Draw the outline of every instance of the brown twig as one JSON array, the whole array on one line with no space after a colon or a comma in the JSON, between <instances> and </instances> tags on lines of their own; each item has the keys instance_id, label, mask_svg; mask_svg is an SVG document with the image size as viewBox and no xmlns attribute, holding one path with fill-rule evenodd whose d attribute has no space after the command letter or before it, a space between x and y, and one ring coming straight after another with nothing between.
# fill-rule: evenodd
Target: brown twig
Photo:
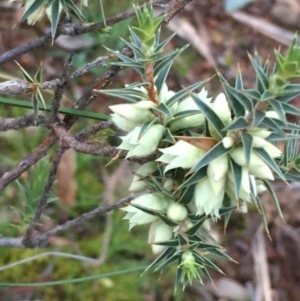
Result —
<instances>
[{"instance_id":1,"label":"brown twig","mask_svg":"<svg viewBox=\"0 0 300 301\"><path fill-rule=\"evenodd\" d=\"M135 13L134 10L131 10L126 12L112 17L106 20L106 24L103 22L96 23L91 25L79 25L71 23L64 24L60 27L57 30L55 38L61 35L66 35L75 36L105 28L107 24L109 26L110 26L134 16ZM25 54L34 50L36 50L52 43L52 33L50 32L44 36L36 40L31 42L26 45L21 46L11 50L5 53L0 56L0 65L1 65L11 60L16 58L21 55ZM152 3L154 7L159 7L163 5L168 2L165 0L157 0Z\"/></svg>"},{"instance_id":2,"label":"brown twig","mask_svg":"<svg viewBox=\"0 0 300 301\"><path fill-rule=\"evenodd\" d=\"M23 237L19 238L0 237L0 246L14 247L23 248L30 248L41 247L45 246L46 241L51 237L55 236L60 233L74 227L80 225L84 222L92 219L99 215L109 212L115 209L123 207L127 203L128 203L140 194L133 195L133 194L126 197L112 204L107 205L98 207L95 209L83 214L80 216L61 225L59 225L48 231L43 234L36 237L31 241L30 245L24 245L23 241L24 241Z\"/></svg>"},{"instance_id":3,"label":"brown twig","mask_svg":"<svg viewBox=\"0 0 300 301\"><path fill-rule=\"evenodd\" d=\"M51 129L51 126L49 120L45 117L40 115L36 118L35 115L31 113L30 113L26 115L21 117L13 118L0 118L0 131L15 130L21 129L32 126L42 126Z\"/></svg>"}]
</instances>

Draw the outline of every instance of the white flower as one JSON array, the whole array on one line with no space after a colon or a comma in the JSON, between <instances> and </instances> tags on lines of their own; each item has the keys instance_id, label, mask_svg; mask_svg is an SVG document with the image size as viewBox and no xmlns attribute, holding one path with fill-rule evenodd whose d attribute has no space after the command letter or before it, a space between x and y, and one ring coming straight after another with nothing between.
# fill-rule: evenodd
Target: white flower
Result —
<instances>
[{"instance_id":1,"label":"white flower","mask_svg":"<svg viewBox=\"0 0 300 301\"><path fill-rule=\"evenodd\" d=\"M155 151L166 130L165 127L159 124L154 124L143 134L141 138L139 136L140 131L140 127L136 127L133 131L129 132L126 136L120 137L123 141L119 147L119 149L128 150L127 158L133 156L145 156L150 154Z\"/></svg>"},{"instance_id":2,"label":"white flower","mask_svg":"<svg viewBox=\"0 0 300 301\"><path fill-rule=\"evenodd\" d=\"M124 131L129 132L135 128L136 126L136 124L131 121L130 120L123 117L117 114L111 114L112 120L118 128L122 129Z\"/></svg>"},{"instance_id":3,"label":"white flower","mask_svg":"<svg viewBox=\"0 0 300 301\"><path fill-rule=\"evenodd\" d=\"M234 143L234 139L231 137L225 137L222 139L222 143L224 147L225 148L227 149L232 147Z\"/></svg>"},{"instance_id":4,"label":"white flower","mask_svg":"<svg viewBox=\"0 0 300 301\"><path fill-rule=\"evenodd\" d=\"M224 186L218 194L214 194L216 193L214 191L207 176L205 178L199 181L196 185L194 196L195 206L196 204L197 210L197 215L200 215L204 213L207 215L210 214L213 216L219 217L219 210L222 206L222 204L224 196Z\"/></svg>"},{"instance_id":5,"label":"white flower","mask_svg":"<svg viewBox=\"0 0 300 301\"><path fill-rule=\"evenodd\" d=\"M161 220L157 220L150 225L148 240L148 243L152 244L152 250L154 254L158 254L164 251L167 247L166 246L154 245L156 244L154 243L167 241L171 239L173 234L173 229L162 221Z\"/></svg>"},{"instance_id":6,"label":"white flower","mask_svg":"<svg viewBox=\"0 0 300 301\"><path fill-rule=\"evenodd\" d=\"M227 154L224 155L219 157L211 161L208 165L207 173L209 181L216 195L222 190L224 190L224 187L226 178L226 174L228 170L229 167L228 156Z\"/></svg>"},{"instance_id":7,"label":"white flower","mask_svg":"<svg viewBox=\"0 0 300 301\"><path fill-rule=\"evenodd\" d=\"M265 111L265 116L269 118L275 119L279 119L280 121L280 118L278 114L279 113L277 113L274 111L267 111L266 113Z\"/></svg>"},{"instance_id":8,"label":"white flower","mask_svg":"<svg viewBox=\"0 0 300 301\"><path fill-rule=\"evenodd\" d=\"M134 192L140 191L147 188L148 186L143 180L144 177L148 177L147 176L155 171L157 167L157 165L156 163L152 161L153 162L148 162L144 164L136 171L136 175L134 176L130 187L129 186L129 191Z\"/></svg>"},{"instance_id":9,"label":"white flower","mask_svg":"<svg viewBox=\"0 0 300 301\"><path fill-rule=\"evenodd\" d=\"M192 97L189 96L180 102L178 105L176 112L177 113L183 112L189 110L198 110L199 112L200 113L189 116L183 117L175 120L171 122L170 126L170 130L173 132L177 131L181 129L184 129L196 127L204 124L205 118L201 111L200 112L199 108L192 98ZM207 98L207 89L206 91L204 87L197 95L201 100L207 104L209 104L211 99L212 98Z\"/></svg>"},{"instance_id":10,"label":"white flower","mask_svg":"<svg viewBox=\"0 0 300 301\"><path fill-rule=\"evenodd\" d=\"M230 150L229 154L231 157L235 162L236 163L241 166L247 166L246 161L244 149L243 147L237 147L231 150ZM264 162L256 153L252 152L251 152L249 167L260 166L266 165L265 164Z\"/></svg>"},{"instance_id":11,"label":"white flower","mask_svg":"<svg viewBox=\"0 0 300 301\"><path fill-rule=\"evenodd\" d=\"M113 120L118 127L126 131L133 126L140 126L144 123L153 120L155 116L149 109L149 105L151 108L151 105L155 106L155 104L150 101L143 101L133 104L121 104L115 105L108 107L116 114L112 116ZM121 117L121 119L117 117L117 115ZM128 124L130 125L128 128Z\"/></svg>"},{"instance_id":12,"label":"white flower","mask_svg":"<svg viewBox=\"0 0 300 301\"><path fill-rule=\"evenodd\" d=\"M167 164L165 171L179 167L184 168L190 168L200 161L200 159L204 156L205 152L190 144L181 140L177 142L177 143L170 147L162 149L158 149L164 154L156 160Z\"/></svg>"},{"instance_id":13,"label":"white flower","mask_svg":"<svg viewBox=\"0 0 300 301\"><path fill-rule=\"evenodd\" d=\"M250 167L249 169L249 173L252 175L257 177L261 179L274 180L274 178L273 174L271 170L267 165L263 165L263 166Z\"/></svg>"},{"instance_id":14,"label":"white flower","mask_svg":"<svg viewBox=\"0 0 300 301\"><path fill-rule=\"evenodd\" d=\"M167 213L168 218L169 218L174 221L179 222L180 222L186 219L188 214L188 212L185 206L181 204L173 202L168 208Z\"/></svg>"},{"instance_id":15,"label":"white flower","mask_svg":"<svg viewBox=\"0 0 300 301\"><path fill-rule=\"evenodd\" d=\"M148 208L154 210L163 212L167 209L172 200L160 193L154 193L152 194L148 193L138 197L130 203ZM128 212L124 218L125 219L129 220L129 227L130 229L137 225L145 224L155 222L153 221L159 220L157 216L149 214L135 207L129 205L121 210Z\"/></svg>"},{"instance_id":16,"label":"white flower","mask_svg":"<svg viewBox=\"0 0 300 301\"><path fill-rule=\"evenodd\" d=\"M253 136L255 136L263 138L267 138L271 133L272 132L265 129L257 128L250 128L246 130L248 131L247 132Z\"/></svg>"},{"instance_id":17,"label":"white flower","mask_svg":"<svg viewBox=\"0 0 300 301\"><path fill-rule=\"evenodd\" d=\"M212 108L213 110L223 122L226 126L230 124L232 120L231 117L231 111L228 103L224 93L220 93L216 98L212 104Z\"/></svg>"},{"instance_id":18,"label":"white flower","mask_svg":"<svg viewBox=\"0 0 300 301\"><path fill-rule=\"evenodd\" d=\"M224 93L220 93L216 98L212 104L212 109L216 114L223 122L225 126L228 126L232 121L231 115L231 111L228 103ZM211 136L219 140L221 138L219 134L218 134L216 130L211 123L210 121L209 123L209 129Z\"/></svg>"}]
</instances>

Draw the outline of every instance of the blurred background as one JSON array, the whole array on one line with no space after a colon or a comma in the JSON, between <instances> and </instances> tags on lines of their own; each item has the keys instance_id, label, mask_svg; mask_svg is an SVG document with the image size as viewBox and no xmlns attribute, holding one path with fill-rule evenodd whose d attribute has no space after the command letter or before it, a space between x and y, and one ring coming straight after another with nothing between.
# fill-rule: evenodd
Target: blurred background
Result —
<instances>
[{"instance_id":1,"label":"blurred background","mask_svg":"<svg viewBox=\"0 0 300 301\"><path fill-rule=\"evenodd\" d=\"M134 301L142 300L151 301L195 300L212 301L250 300L255 301L300 301L300 185L296 183L290 186L274 183L284 216L284 222L278 215L276 208L268 194L262 196L268 221L271 240L264 232L260 215L255 208L249 207L249 214L234 213L224 236L224 225L223 220L211 227L212 235L239 264L216 260L226 275L211 272L215 283L196 284L174 295L173 288L176 269L169 269L162 275L149 271L142 278L138 272L73 284L67 283L55 286L0 288L0 301L17 300L77 301L81 300ZM194 0L162 30L162 37L167 38L173 31L177 33L166 49L170 51L190 43L190 47L176 60L167 81L169 88L175 91L220 72L228 81L233 83L237 69L241 68L246 88L254 86L254 74L248 58L248 53L253 54L256 50L262 58L274 62L273 49L280 49L283 53L300 27L300 0L227 1L215 0ZM154 259L147 241L147 227L136 227L129 233L127 221L122 220L124 212L116 211L110 214L96 218L51 239L50 249L32 250L0 247L0 282L40 282L69 279L133 268L149 264ZM63 157L56 185L49 199L49 203L38 230L44 231L104 204L108 204L128 195L127 188L136 165L128 162L115 162L106 168L109 158L88 156L68 150ZM114 25L107 35L93 33L75 37L60 36L53 46L45 47L16 59L31 75L36 72L42 61L45 81L58 78L70 53L74 53L72 71L108 53L103 46L120 51L124 46L120 38L128 39L128 25L135 23L132 18ZM50 154L0 193L0 234L9 237L16 237L23 234L39 200L55 149L51 149ZM46 18L32 27L25 23L16 24L22 14L15 2L11 3L1 0L0 5L0 54L43 36L50 28ZM44 128L30 127L24 130L0 132L0 177L43 141L49 131ZM73 80L64 96L62 105L69 108L104 72L106 67L96 67L86 74ZM131 8L133 1L112 0L103 2L107 18ZM21 72L12 60L0 68L0 81L21 78ZM115 79L110 88L140 80L138 74L125 68ZM102 95L100 101L93 102L87 110L109 114L108 105L121 101ZM86 23L102 21L98 1L91 1L89 9L84 12L87 17ZM0 117L24 116L29 110L0 104ZM222 91L216 75L206 86L212 97ZM82 119L72 128L72 134L96 122L92 120ZM44 253L35 260L10 268L5 265ZM63 252L78 255L79 260L55 256L55 252ZM93 142L103 143L106 137L113 133L107 132L93 137ZM53 96L51 91L45 91L44 96L49 104ZM29 96L17 97L22 100L30 100ZM228 11L236 6L236 11ZM300 100L294 99L297 106Z\"/></svg>"}]
</instances>

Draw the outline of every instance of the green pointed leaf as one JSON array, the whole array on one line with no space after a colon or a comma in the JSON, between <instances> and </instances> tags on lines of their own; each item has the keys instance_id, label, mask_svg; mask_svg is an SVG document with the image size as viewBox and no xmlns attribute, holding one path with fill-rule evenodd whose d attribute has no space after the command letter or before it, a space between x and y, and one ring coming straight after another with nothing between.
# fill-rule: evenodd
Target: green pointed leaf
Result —
<instances>
[{"instance_id":1,"label":"green pointed leaf","mask_svg":"<svg viewBox=\"0 0 300 301\"><path fill-rule=\"evenodd\" d=\"M273 185L270 185L269 181L262 179L264 180L262 180L266 188L267 188L271 195L278 212L279 215L282 219L283 217L283 216L280 206L279 201L275 192L272 186Z\"/></svg>"},{"instance_id":2,"label":"green pointed leaf","mask_svg":"<svg viewBox=\"0 0 300 301\"><path fill-rule=\"evenodd\" d=\"M224 154L228 153L230 149L228 149L224 148L222 141L221 141L217 144L205 154L203 158L191 169L191 172L195 172L199 170L203 167L207 165L213 160L224 155Z\"/></svg>"},{"instance_id":3,"label":"green pointed leaf","mask_svg":"<svg viewBox=\"0 0 300 301\"><path fill-rule=\"evenodd\" d=\"M177 290L179 286L182 281L183 274L183 270L182 268L178 268L177 266L176 274L175 285L174 292L176 293Z\"/></svg>"},{"instance_id":4,"label":"green pointed leaf","mask_svg":"<svg viewBox=\"0 0 300 301\"><path fill-rule=\"evenodd\" d=\"M178 187L178 191L179 190L183 188L187 187L196 183L202 179L207 176L207 168L203 168L194 173L185 181Z\"/></svg>"},{"instance_id":5,"label":"green pointed leaf","mask_svg":"<svg viewBox=\"0 0 300 301\"><path fill-rule=\"evenodd\" d=\"M193 198L194 194L195 186L197 184L193 184L188 186L183 189L182 188L181 194L179 199L179 203L183 204L187 204L190 203Z\"/></svg>"},{"instance_id":6,"label":"green pointed leaf","mask_svg":"<svg viewBox=\"0 0 300 301\"><path fill-rule=\"evenodd\" d=\"M178 239L174 239L169 241L157 242L156 242L152 244L163 246L171 247L175 247L179 246L179 242Z\"/></svg>"},{"instance_id":7,"label":"green pointed leaf","mask_svg":"<svg viewBox=\"0 0 300 301\"><path fill-rule=\"evenodd\" d=\"M155 47L155 53L158 53L163 50L166 45L170 43L169 42L176 36L176 33L174 33L171 35Z\"/></svg>"},{"instance_id":8,"label":"green pointed leaf","mask_svg":"<svg viewBox=\"0 0 300 301\"><path fill-rule=\"evenodd\" d=\"M72 0L65 0L66 3L69 7L71 11L71 13L75 15L79 20L83 20L85 18L83 14L80 9L76 6Z\"/></svg>"},{"instance_id":9,"label":"green pointed leaf","mask_svg":"<svg viewBox=\"0 0 300 301\"><path fill-rule=\"evenodd\" d=\"M184 97L188 97L189 96L189 92L191 92L198 88L199 88L209 81L212 78L209 78L191 85L185 88L184 88L175 94L169 99L168 99L166 103L168 107L170 107L175 103L179 101Z\"/></svg>"},{"instance_id":10,"label":"green pointed leaf","mask_svg":"<svg viewBox=\"0 0 300 301\"><path fill-rule=\"evenodd\" d=\"M142 92L138 90L127 88L123 89L111 89L99 90L100 93L107 95L113 96L113 97L125 99L135 103L136 102L140 101L141 99L145 99L147 96Z\"/></svg>"},{"instance_id":11,"label":"green pointed leaf","mask_svg":"<svg viewBox=\"0 0 300 301\"><path fill-rule=\"evenodd\" d=\"M270 168L284 181L286 181L285 177L281 171L276 163L263 148L253 148L253 149Z\"/></svg>"},{"instance_id":12,"label":"green pointed leaf","mask_svg":"<svg viewBox=\"0 0 300 301\"><path fill-rule=\"evenodd\" d=\"M177 254L179 255L175 255L175 253L172 257L168 258L165 262L161 263L158 267L156 267L154 271L159 271L157 270L163 269L168 266L175 261L179 260L181 257L181 255Z\"/></svg>"},{"instance_id":13,"label":"green pointed leaf","mask_svg":"<svg viewBox=\"0 0 300 301\"><path fill-rule=\"evenodd\" d=\"M256 54L255 56L255 60L250 54L249 57L249 58L254 69L256 74L256 89L261 93L268 89L269 82L269 78L267 74L265 72L259 61L260 60L258 54Z\"/></svg>"},{"instance_id":14,"label":"green pointed leaf","mask_svg":"<svg viewBox=\"0 0 300 301\"><path fill-rule=\"evenodd\" d=\"M243 90L243 81L241 72L239 68L238 68L235 84L235 89L238 90Z\"/></svg>"},{"instance_id":15,"label":"green pointed leaf","mask_svg":"<svg viewBox=\"0 0 300 301\"><path fill-rule=\"evenodd\" d=\"M288 172L289 173L285 173L284 175L286 179L286 180L294 182L300 182L300 177L299 175Z\"/></svg>"},{"instance_id":16,"label":"green pointed leaf","mask_svg":"<svg viewBox=\"0 0 300 301\"><path fill-rule=\"evenodd\" d=\"M270 233L268 228L268 224L266 216L264 209L264 208L259 197L256 197L256 203L258 206L260 210L262 217L264 228L266 232L268 235L269 237L270 235Z\"/></svg>"},{"instance_id":17,"label":"green pointed leaf","mask_svg":"<svg viewBox=\"0 0 300 301\"><path fill-rule=\"evenodd\" d=\"M223 259L228 260L234 262L235 262L232 258L223 252L218 249L214 248L212 249L210 249L210 251L211 253L220 257Z\"/></svg>"},{"instance_id":18,"label":"green pointed leaf","mask_svg":"<svg viewBox=\"0 0 300 301\"><path fill-rule=\"evenodd\" d=\"M24 78L27 82L34 83L34 80L32 78L22 66L16 61L15 62L21 70L22 74Z\"/></svg>"},{"instance_id":19,"label":"green pointed leaf","mask_svg":"<svg viewBox=\"0 0 300 301\"><path fill-rule=\"evenodd\" d=\"M185 234L190 235L195 235L196 233L203 224L207 218L205 215L204 217L200 218L192 227L185 232Z\"/></svg>"},{"instance_id":20,"label":"green pointed leaf","mask_svg":"<svg viewBox=\"0 0 300 301\"><path fill-rule=\"evenodd\" d=\"M244 117L240 116L224 129L227 131L234 130L238 130L245 129L249 127L249 125L246 121Z\"/></svg>"},{"instance_id":21,"label":"green pointed leaf","mask_svg":"<svg viewBox=\"0 0 300 301\"><path fill-rule=\"evenodd\" d=\"M38 87L35 94L39 102L42 103L42 104L46 110L46 106L45 101L41 92L39 88Z\"/></svg>"},{"instance_id":22,"label":"green pointed leaf","mask_svg":"<svg viewBox=\"0 0 300 301\"><path fill-rule=\"evenodd\" d=\"M176 142L176 141L169 129L170 128L166 128L167 130L166 134L161 141L170 142L168 143L175 144Z\"/></svg>"},{"instance_id":23,"label":"green pointed leaf","mask_svg":"<svg viewBox=\"0 0 300 301\"><path fill-rule=\"evenodd\" d=\"M142 125L140 130L139 135L138 137L140 138L146 133L148 129L158 121L158 117L154 118L153 120L146 122Z\"/></svg>"},{"instance_id":24,"label":"green pointed leaf","mask_svg":"<svg viewBox=\"0 0 300 301\"><path fill-rule=\"evenodd\" d=\"M283 92L283 95L278 96L277 95L276 100L281 102L282 103L286 103L292 100L298 96L300 95L300 90L295 90L297 91L287 92Z\"/></svg>"},{"instance_id":25,"label":"green pointed leaf","mask_svg":"<svg viewBox=\"0 0 300 301\"><path fill-rule=\"evenodd\" d=\"M171 227L175 227L179 224L178 223L171 220L164 214L160 212L157 212L157 216L166 224Z\"/></svg>"},{"instance_id":26,"label":"green pointed leaf","mask_svg":"<svg viewBox=\"0 0 300 301\"><path fill-rule=\"evenodd\" d=\"M42 83L42 69L43 71L42 67L38 69L37 73L36 73L34 78L35 82L40 83Z\"/></svg>"},{"instance_id":27,"label":"green pointed leaf","mask_svg":"<svg viewBox=\"0 0 300 301\"><path fill-rule=\"evenodd\" d=\"M158 106L153 109L154 110L162 113L168 117L172 117L172 114L168 107L167 108L166 104L162 103L161 102Z\"/></svg>"},{"instance_id":28,"label":"green pointed leaf","mask_svg":"<svg viewBox=\"0 0 300 301\"><path fill-rule=\"evenodd\" d=\"M42 6L44 5L47 0L36 0L36 2L35 0L29 8L28 6L28 8L24 13L18 22L20 22L20 23L24 21L25 20L36 11Z\"/></svg>"},{"instance_id":29,"label":"green pointed leaf","mask_svg":"<svg viewBox=\"0 0 300 301\"><path fill-rule=\"evenodd\" d=\"M34 112L35 118L39 117L38 116L39 110L38 104L39 103L38 101L38 97L37 99L36 94L33 94L32 97L32 104Z\"/></svg>"},{"instance_id":30,"label":"green pointed leaf","mask_svg":"<svg viewBox=\"0 0 300 301\"><path fill-rule=\"evenodd\" d=\"M142 46L140 38L138 36L130 26L129 28L130 34L133 42L134 44L137 48L141 49L141 44Z\"/></svg>"},{"instance_id":31,"label":"green pointed leaf","mask_svg":"<svg viewBox=\"0 0 300 301\"><path fill-rule=\"evenodd\" d=\"M219 136L221 138L225 137L226 133L227 132L223 131L225 127L224 123L222 121L212 109L196 95L192 93L191 96L194 101L199 108L211 124L214 129Z\"/></svg>"},{"instance_id":32,"label":"green pointed leaf","mask_svg":"<svg viewBox=\"0 0 300 301\"><path fill-rule=\"evenodd\" d=\"M52 5L51 8L51 23L52 37L53 40L55 36L59 20L60 12L59 7L60 9L60 2L59 0L55 0Z\"/></svg>"},{"instance_id":33,"label":"green pointed leaf","mask_svg":"<svg viewBox=\"0 0 300 301\"><path fill-rule=\"evenodd\" d=\"M196 252L193 252L194 257L199 259L201 264L204 265L206 265L211 268L223 274L224 274L221 269L217 266L211 261L206 257Z\"/></svg>"},{"instance_id":34,"label":"green pointed leaf","mask_svg":"<svg viewBox=\"0 0 300 301\"><path fill-rule=\"evenodd\" d=\"M235 195L237 201L239 198L241 188L242 174L242 167L237 164L232 160L230 160L230 167L234 177Z\"/></svg>"},{"instance_id":35,"label":"green pointed leaf","mask_svg":"<svg viewBox=\"0 0 300 301\"><path fill-rule=\"evenodd\" d=\"M202 269L201 267L201 271L206 278L211 282L213 282L213 281L208 271L204 265Z\"/></svg>"},{"instance_id":36,"label":"green pointed leaf","mask_svg":"<svg viewBox=\"0 0 300 301\"><path fill-rule=\"evenodd\" d=\"M163 187L162 183L158 181L155 177L152 176L150 177L156 189L162 193L163 194L171 198L173 198L173 196L172 192L171 192Z\"/></svg>"},{"instance_id":37,"label":"green pointed leaf","mask_svg":"<svg viewBox=\"0 0 300 301\"><path fill-rule=\"evenodd\" d=\"M246 163L248 166L250 162L251 155L253 144L253 138L250 134L243 132L241 133L243 145L245 155Z\"/></svg>"},{"instance_id":38,"label":"green pointed leaf","mask_svg":"<svg viewBox=\"0 0 300 301\"><path fill-rule=\"evenodd\" d=\"M273 101L275 99L274 95L272 95L269 91L265 90L267 91L264 91L261 95L260 101L262 102L267 101Z\"/></svg>"},{"instance_id":39,"label":"green pointed leaf","mask_svg":"<svg viewBox=\"0 0 300 301\"><path fill-rule=\"evenodd\" d=\"M281 127L274 121L275 120L267 117L266 116L262 122L261 122L260 126L269 128L274 131L282 135L285 135L285 133Z\"/></svg>"},{"instance_id":40,"label":"green pointed leaf","mask_svg":"<svg viewBox=\"0 0 300 301\"><path fill-rule=\"evenodd\" d=\"M174 254L176 250L173 248L168 248L160 254L145 270L143 273L143 274L147 271L154 267L155 266L164 259L168 257L168 256L172 256Z\"/></svg>"},{"instance_id":41,"label":"green pointed leaf","mask_svg":"<svg viewBox=\"0 0 300 301\"><path fill-rule=\"evenodd\" d=\"M265 113L259 110L255 109L254 111L252 123L252 126L255 127L259 126L262 121L263 121L265 117Z\"/></svg>"},{"instance_id":42,"label":"green pointed leaf","mask_svg":"<svg viewBox=\"0 0 300 301\"><path fill-rule=\"evenodd\" d=\"M243 93L249 98L253 100L253 99L257 101L261 99L261 93L258 91L254 89L246 89L248 90L243 90Z\"/></svg>"},{"instance_id":43,"label":"green pointed leaf","mask_svg":"<svg viewBox=\"0 0 300 301\"><path fill-rule=\"evenodd\" d=\"M232 87L228 85L224 85L224 88L226 92L226 96L227 94L230 101L230 103L236 103L237 100L243 107L243 108L249 112L252 112L253 108L253 105L250 99L241 91L236 90ZM234 99L236 101L231 101ZM239 117L240 115L236 116ZM235 109L233 108L232 108L233 110ZM244 117L244 114L243 115Z\"/></svg>"},{"instance_id":44,"label":"green pointed leaf","mask_svg":"<svg viewBox=\"0 0 300 301\"><path fill-rule=\"evenodd\" d=\"M292 134L284 133L286 134L282 135L277 133L272 133L265 139L268 141L280 141L294 139L300 139L300 135Z\"/></svg>"},{"instance_id":45,"label":"green pointed leaf","mask_svg":"<svg viewBox=\"0 0 300 301\"><path fill-rule=\"evenodd\" d=\"M219 209L219 215L221 216L233 211L233 210L237 209L237 206L230 206L232 207L227 207Z\"/></svg>"},{"instance_id":46,"label":"green pointed leaf","mask_svg":"<svg viewBox=\"0 0 300 301\"><path fill-rule=\"evenodd\" d=\"M300 109L299 109L296 107L292 105L285 103L281 103L282 108L286 114L287 113L298 116L300 116Z\"/></svg>"},{"instance_id":47,"label":"green pointed leaf","mask_svg":"<svg viewBox=\"0 0 300 301\"><path fill-rule=\"evenodd\" d=\"M278 115L281 121L284 121L282 122L286 123L286 119L285 112L281 103L277 101L273 100L274 101L270 101L270 104L273 109Z\"/></svg>"}]
</instances>

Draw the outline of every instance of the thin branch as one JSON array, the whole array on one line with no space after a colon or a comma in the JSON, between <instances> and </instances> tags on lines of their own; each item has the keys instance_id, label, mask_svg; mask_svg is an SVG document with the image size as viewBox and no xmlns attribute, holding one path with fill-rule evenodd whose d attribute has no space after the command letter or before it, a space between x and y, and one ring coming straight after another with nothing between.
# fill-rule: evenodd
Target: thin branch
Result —
<instances>
[{"instance_id":1,"label":"thin branch","mask_svg":"<svg viewBox=\"0 0 300 301\"><path fill-rule=\"evenodd\" d=\"M51 121L54 122L61 122L61 121L58 115L59 113L59 109L61 100L66 86L69 80L69 72L71 68L73 54L71 54L65 64L64 69L60 77L60 81L55 91L55 96L52 102L51 111Z\"/></svg>"},{"instance_id":2,"label":"thin branch","mask_svg":"<svg viewBox=\"0 0 300 301\"><path fill-rule=\"evenodd\" d=\"M49 238L58 234L71 228L79 225L86 221L90 220L97 216L111 211L115 209L123 207L126 203L128 203L138 196L133 194L129 196L122 199L115 203L99 207L89 212L83 214L77 218L67 222L62 225L59 225L43 234L37 237L32 241L33 245L37 247L41 247Z\"/></svg>"},{"instance_id":3,"label":"thin branch","mask_svg":"<svg viewBox=\"0 0 300 301\"><path fill-rule=\"evenodd\" d=\"M51 129L51 127L49 121L46 117L40 115L36 118L34 114L30 113L26 115L21 117L13 118L0 118L0 131L15 130L21 129L32 126L42 126Z\"/></svg>"},{"instance_id":4,"label":"thin branch","mask_svg":"<svg viewBox=\"0 0 300 301\"><path fill-rule=\"evenodd\" d=\"M34 230L40 218L45 207L46 207L48 198L54 182L56 178L59 163L64 152L65 152L65 148L60 147L58 150L52 164L48 179L45 185L44 190L33 218L28 227L23 238L23 242L24 246L30 246L31 244L31 237Z\"/></svg>"},{"instance_id":5,"label":"thin branch","mask_svg":"<svg viewBox=\"0 0 300 301\"><path fill-rule=\"evenodd\" d=\"M60 233L74 227L80 225L84 222L92 219L99 215L101 215L111 211L115 209L123 207L127 203L128 203L141 194L133 194L121 199L115 203L103 206L98 207L95 209L83 214L77 218L76 218L61 225L59 225L48 231L43 234L36 237L32 240L30 245L24 245L24 241L23 237L19 238L14 238L0 237L0 246L14 247L23 248L30 248L41 247L45 246L47 240L51 237L55 236Z\"/></svg>"},{"instance_id":6,"label":"thin branch","mask_svg":"<svg viewBox=\"0 0 300 301\"><path fill-rule=\"evenodd\" d=\"M29 44L18 47L7 52L0 56L0 65L1 65L19 56L40 48L51 44L52 40L52 33L50 32L45 35L45 36L38 39L29 43ZM55 39L62 34L67 35L75 36L105 28L104 22L100 22L92 25L88 25L84 26L71 23L67 23L63 25L57 29ZM133 16L135 13L132 9L130 11L114 16L106 20L106 24L110 26L127 19ZM166 4L167 0L157 0L152 3L154 7L160 7L165 4ZM144 5L140 6L143 7Z\"/></svg>"}]
</instances>

